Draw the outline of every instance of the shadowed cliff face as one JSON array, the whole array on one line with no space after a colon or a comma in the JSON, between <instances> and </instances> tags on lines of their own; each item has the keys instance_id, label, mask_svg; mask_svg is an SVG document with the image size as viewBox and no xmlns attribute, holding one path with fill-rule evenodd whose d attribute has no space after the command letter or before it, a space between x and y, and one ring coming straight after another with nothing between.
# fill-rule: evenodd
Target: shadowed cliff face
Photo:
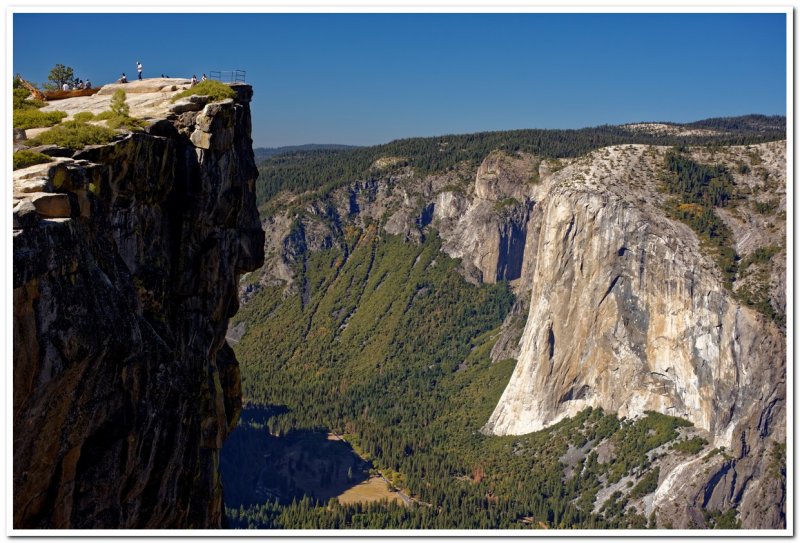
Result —
<instances>
[{"instance_id":1,"label":"shadowed cliff face","mask_svg":"<svg viewBox=\"0 0 800 543\"><path fill-rule=\"evenodd\" d=\"M237 100L177 109L141 133L127 135L116 143L84 149L72 157L15 174L14 271L14 528L201 528L222 526L222 496L218 472L219 448L239 417L241 399L238 363L224 338L229 318L238 310L238 276L263 264L264 236L255 206L254 185L257 173L253 159L249 104L252 88L240 85Z\"/></svg>"}]
</instances>

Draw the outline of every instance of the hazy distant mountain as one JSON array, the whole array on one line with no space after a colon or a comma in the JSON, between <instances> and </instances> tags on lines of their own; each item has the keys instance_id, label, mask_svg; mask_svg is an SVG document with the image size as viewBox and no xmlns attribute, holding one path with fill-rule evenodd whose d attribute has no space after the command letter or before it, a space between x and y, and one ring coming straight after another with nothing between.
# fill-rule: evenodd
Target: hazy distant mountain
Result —
<instances>
[{"instance_id":1,"label":"hazy distant mountain","mask_svg":"<svg viewBox=\"0 0 800 543\"><path fill-rule=\"evenodd\" d=\"M721 131L734 132L753 132L758 133L780 131L785 131L786 125L786 117L778 115L769 116L757 114L752 114L736 117L723 117L707 119L686 124L687 126L695 128L703 128Z\"/></svg>"},{"instance_id":2,"label":"hazy distant mountain","mask_svg":"<svg viewBox=\"0 0 800 543\"><path fill-rule=\"evenodd\" d=\"M264 159L270 157L287 153L299 151L326 150L344 150L359 147L357 146L334 144L303 144L305 145L286 146L271 148L254 148L254 153L256 162Z\"/></svg>"}]
</instances>

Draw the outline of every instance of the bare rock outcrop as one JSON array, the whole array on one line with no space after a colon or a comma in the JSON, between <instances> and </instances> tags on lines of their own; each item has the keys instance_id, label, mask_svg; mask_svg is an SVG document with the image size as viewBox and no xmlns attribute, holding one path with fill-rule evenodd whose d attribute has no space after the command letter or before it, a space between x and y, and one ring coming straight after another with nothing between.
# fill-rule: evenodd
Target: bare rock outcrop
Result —
<instances>
[{"instance_id":1,"label":"bare rock outcrop","mask_svg":"<svg viewBox=\"0 0 800 543\"><path fill-rule=\"evenodd\" d=\"M124 135L115 143L87 148L51 164L15 172L14 245L14 401L14 528L198 528L223 526L222 489L218 473L219 451L225 437L236 424L241 406L241 388L237 360L224 338L229 318L238 310L238 276L263 264L264 235L255 205L255 167L252 148L249 103L252 93L250 86L237 85L238 99L208 106L188 120L169 113L169 93L160 87L155 96L141 91L150 116L162 115L143 132Z\"/></svg>"},{"instance_id":2,"label":"bare rock outcrop","mask_svg":"<svg viewBox=\"0 0 800 543\"><path fill-rule=\"evenodd\" d=\"M416 179L408 167L388 172L369 180L355 181L335 191L328 202L311 202L300 211L293 209L265 218L265 228L268 232L267 265L261 279L262 284L274 284L277 280L291 285L293 281L293 268L307 248L312 251L333 246L341 236L345 224L364 228L369 223L380 223L387 234L403 236L408 241L419 242L429 227L434 228L443 242L441 249L451 257L463 259L462 271L467 279L475 283L493 283L504 280L512 281L521 278L529 217L534 204L531 194L538 194L540 160L530 155L513 156L495 151L483 162L469 184L463 182L464 172L458 171Z\"/></svg>"},{"instance_id":3,"label":"bare rock outcrop","mask_svg":"<svg viewBox=\"0 0 800 543\"><path fill-rule=\"evenodd\" d=\"M443 241L442 250L453 258L461 258L465 276L475 282L493 283L504 280L512 281L521 278L529 217L534 204L532 186L540 181L538 171L540 161L530 155L518 155L512 156L497 150L489 154L478 168L470 200L454 192L441 192L434 204L434 217L439 219L439 233Z\"/></svg>"},{"instance_id":4,"label":"bare rock outcrop","mask_svg":"<svg viewBox=\"0 0 800 543\"><path fill-rule=\"evenodd\" d=\"M528 186L539 181L539 167L540 161L531 155L523 154L513 156L501 151L493 151L481 163L476 174L475 189L475 196L480 199L496 202L511 198L521 201L528 196Z\"/></svg>"}]
</instances>

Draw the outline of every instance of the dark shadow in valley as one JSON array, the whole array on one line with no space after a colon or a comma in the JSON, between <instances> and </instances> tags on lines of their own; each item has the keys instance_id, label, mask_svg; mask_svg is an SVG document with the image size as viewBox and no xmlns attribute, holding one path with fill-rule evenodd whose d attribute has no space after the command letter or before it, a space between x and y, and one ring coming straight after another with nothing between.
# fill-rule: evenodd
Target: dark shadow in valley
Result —
<instances>
[{"instance_id":1,"label":"dark shadow in valley","mask_svg":"<svg viewBox=\"0 0 800 543\"><path fill-rule=\"evenodd\" d=\"M322 502L339 495L349 488L367 479L371 465L359 457L347 443L322 431L298 430L280 436L272 435L269 430L269 418L289 411L285 406L250 406L244 408L239 424L225 442L221 455L220 466L226 507L233 508L263 503L276 499L287 504L306 495Z\"/></svg>"}]
</instances>

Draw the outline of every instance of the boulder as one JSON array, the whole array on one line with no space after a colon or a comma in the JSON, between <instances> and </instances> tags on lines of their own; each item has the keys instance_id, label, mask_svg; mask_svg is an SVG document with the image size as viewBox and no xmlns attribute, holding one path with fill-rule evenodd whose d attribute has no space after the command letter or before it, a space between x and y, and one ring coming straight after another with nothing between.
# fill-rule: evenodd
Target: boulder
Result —
<instances>
[{"instance_id":1,"label":"boulder","mask_svg":"<svg viewBox=\"0 0 800 543\"><path fill-rule=\"evenodd\" d=\"M176 101L170 109L171 113L179 114L191 111L201 111L211 98L209 96L201 95L192 95Z\"/></svg>"},{"instance_id":2,"label":"boulder","mask_svg":"<svg viewBox=\"0 0 800 543\"><path fill-rule=\"evenodd\" d=\"M50 187L50 179L47 177L34 177L32 178L24 178L16 180L14 184L14 189L15 193L25 193L46 192Z\"/></svg>"},{"instance_id":3,"label":"boulder","mask_svg":"<svg viewBox=\"0 0 800 543\"><path fill-rule=\"evenodd\" d=\"M191 141L196 147L207 150L211 148L212 142L212 135L208 133L201 130L196 130L191 134L190 139Z\"/></svg>"},{"instance_id":4,"label":"boulder","mask_svg":"<svg viewBox=\"0 0 800 543\"><path fill-rule=\"evenodd\" d=\"M37 212L40 216L47 218L69 218L72 214L72 207L70 201L69 195L58 193L31 193L31 201Z\"/></svg>"},{"instance_id":5,"label":"boulder","mask_svg":"<svg viewBox=\"0 0 800 543\"><path fill-rule=\"evenodd\" d=\"M24 199L17 204L13 209L13 226L14 230L34 227L38 222L39 216L35 207L29 199Z\"/></svg>"}]
</instances>

